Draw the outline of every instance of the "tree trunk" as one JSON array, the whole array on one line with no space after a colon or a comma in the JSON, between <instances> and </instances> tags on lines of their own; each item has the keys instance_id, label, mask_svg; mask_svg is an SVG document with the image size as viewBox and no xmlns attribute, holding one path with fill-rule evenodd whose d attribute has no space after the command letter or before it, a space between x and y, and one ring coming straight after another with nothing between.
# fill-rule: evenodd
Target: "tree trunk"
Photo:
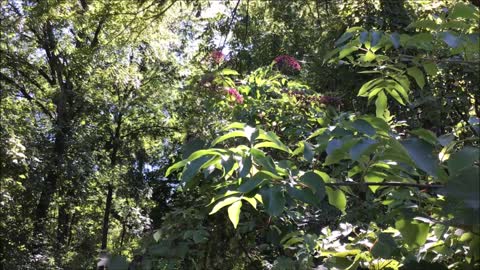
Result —
<instances>
[{"instance_id":1,"label":"tree trunk","mask_svg":"<svg viewBox=\"0 0 480 270\"><path fill-rule=\"evenodd\" d=\"M110 182L107 187L107 194L105 206L104 216L102 228L101 247L102 250L106 250L108 245L108 239L109 221L112 204L113 198L113 194L114 188L112 182ZM114 134L112 134L112 142L113 144L110 157L110 165L111 171L115 169L117 162L117 156L120 145L120 139L122 119L122 114L118 112L116 119L116 126Z\"/></svg>"}]
</instances>

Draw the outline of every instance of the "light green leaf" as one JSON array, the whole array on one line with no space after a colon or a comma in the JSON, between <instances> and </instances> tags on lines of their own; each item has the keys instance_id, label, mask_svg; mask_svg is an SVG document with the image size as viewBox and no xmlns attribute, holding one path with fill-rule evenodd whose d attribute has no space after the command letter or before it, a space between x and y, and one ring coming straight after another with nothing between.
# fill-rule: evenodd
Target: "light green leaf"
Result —
<instances>
[{"instance_id":1,"label":"light green leaf","mask_svg":"<svg viewBox=\"0 0 480 270\"><path fill-rule=\"evenodd\" d=\"M239 200L235 202L228 207L228 216L234 227L236 229L238 225L240 216L240 210L242 206L242 202L243 201Z\"/></svg>"},{"instance_id":2,"label":"light green leaf","mask_svg":"<svg viewBox=\"0 0 480 270\"><path fill-rule=\"evenodd\" d=\"M354 46L352 46L341 50L339 54L339 59L342 59L354 52L358 50L358 47Z\"/></svg>"},{"instance_id":3,"label":"light green leaf","mask_svg":"<svg viewBox=\"0 0 480 270\"><path fill-rule=\"evenodd\" d=\"M326 191L328 198L329 203L344 213L345 213L346 205L347 202L346 197L343 191L339 189L335 189L328 187L326 187Z\"/></svg>"},{"instance_id":4,"label":"light green leaf","mask_svg":"<svg viewBox=\"0 0 480 270\"><path fill-rule=\"evenodd\" d=\"M258 135L258 139L269 141L274 143L279 147L278 149L288 152L290 152L290 149L281 142L278 136L274 133L270 131L268 132L261 132L259 136Z\"/></svg>"},{"instance_id":5,"label":"light green leaf","mask_svg":"<svg viewBox=\"0 0 480 270\"><path fill-rule=\"evenodd\" d=\"M396 90L397 89L391 88L385 88L385 89L390 95L391 96L399 103L402 105L405 105L405 103L402 98Z\"/></svg>"},{"instance_id":6,"label":"light green leaf","mask_svg":"<svg viewBox=\"0 0 480 270\"><path fill-rule=\"evenodd\" d=\"M257 199L256 201L255 197L242 197L242 200L244 200L250 203L254 209L258 209L256 208L257 206Z\"/></svg>"},{"instance_id":7,"label":"light green leaf","mask_svg":"<svg viewBox=\"0 0 480 270\"><path fill-rule=\"evenodd\" d=\"M371 89L382 82L384 81L381 79L374 79L372 80L371 80L362 85L362 86L359 91L357 96L366 96L366 95L369 91Z\"/></svg>"},{"instance_id":8,"label":"light green leaf","mask_svg":"<svg viewBox=\"0 0 480 270\"><path fill-rule=\"evenodd\" d=\"M433 76L437 74L438 73L438 69L436 63L432 62L425 62L422 64L425 70L427 75Z\"/></svg>"},{"instance_id":9,"label":"light green leaf","mask_svg":"<svg viewBox=\"0 0 480 270\"><path fill-rule=\"evenodd\" d=\"M366 62L370 62L374 60L375 60L376 56L373 52L369 51L364 55L363 60Z\"/></svg>"},{"instance_id":10,"label":"light green leaf","mask_svg":"<svg viewBox=\"0 0 480 270\"><path fill-rule=\"evenodd\" d=\"M224 207L231 204L236 202L237 201L241 200L241 197L237 197L233 196L232 197L228 197L222 200L215 205L209 214L210 215L214 214Z\"/></svg>"},{"instance_id":11,"label":"light green leaf","mask_svg":"<svg viewBox=\"0 0 480 270\"><path fill-rule=\"evenodd\" d=\"M243 130L237 130L223 135L217 138L212 142L212 146L213 146L228 139L236 137L243 137L248 138Z\"/></svg>"},{"instance_id":12,"label":"light green leaf","mask_svg":"<svg viewBox=\"0 0 480 270\"><path fill-rule=\"evenodd\" d=\"M376 111L376 116L380 118L384 118L385 111L387 110L387 98L383 90L377 95L376 103L375 101Z\"/></svg>"},{"instance_id":13,"label":"light green leaf","mask_svg":"<svg viewBox=\"0 0 480 270\"><path fill-rule=\"evenodd\" d=\"M472 19L477 19L478 17L478 13L476 16L476 10L474 6L465 3L459 2L453 8L449 14L448 18L453 19L459 18Z\"/></svg>"},{"instance_id":14,"label":"light green leaf","mask_svg":"<svg viewBox=\"0 0 480 270\"><path fill-rule=\"evenodd\" d=\"M222 70L221 69L220 74L225 75L240 75L237 71L230 69L227 68Z\"/></svg>"},{"instance_id":15,"label":"light green leaf","mask_svg":"<svg viewBox=\"0 0 480 270\"><path fill-rule=\"evenodd\" d=\"M375 171L369 171L365 176L365 182L378 183L383 182L385 178L387 175L381 172ZM380 186L369 186L370 189L375 193L376 191Z\"/></svg>"},{"instance_id":16,"label":"light green leaf","mask_svg":"<svg viewBox=\"0 0 480 270\"><path fill-rule=\"evenodd\" d=\"M272 148L284 151L288 153L291 151L283 145L278 145L277 143L273 142L262 142L257 144L253 147L260 149L258 148Z\"/></svg>"},{"instance_id":17,"label":"light green leaf","mask_svg":"<svg viewBox=\"0 0 480 270\"><path fill-rule=\"evenodd\" d=\"M417 248L421 246L426 242L429 230L429 224L409 220L401 219L395 222L395 226L397 230L399 230L405 243L409 245L410 248Z\"/></svg>"},{"instance_id":18,"label":"light green leaf","mask_svg":"<svg viewBox=\"0 0 480 270\"><path fill-rule=\"evenodd\" d=\"M183 167L187 164L187 160L184 160L180 161L174 164L167 169L165 176L169 176L171 173L171 172L179 169Z\"/></svg>"}]
</instances>

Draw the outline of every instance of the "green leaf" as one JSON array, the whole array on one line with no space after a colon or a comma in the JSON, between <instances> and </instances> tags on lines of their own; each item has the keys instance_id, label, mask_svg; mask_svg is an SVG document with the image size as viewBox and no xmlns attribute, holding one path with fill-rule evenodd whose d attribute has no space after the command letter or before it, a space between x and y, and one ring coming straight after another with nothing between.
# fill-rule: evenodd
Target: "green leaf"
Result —
<instances>
[{"instance_id":1,"label":"green leaf","mask_svg":"<svg viewBox=\"0 0 480 270\"><path fill-rule=\"evenodd\" d=\"M354 46L352 46L341 50L339 54L339 59L342 59L354 52L358 50L358 47Z\"/></svg>"},{"instance_id":2,"label":"green leaf","mask_svg":"<svg viewBox=\"0 0 480 270\"><path fill-rule=\"evenodd\" d=\"M268 141L269 142L262 142L255 145L254 147L259 149L260 148L272 148L287 152L288 153L291 151L283 145L278 145L277 143Z\"/></svg>"},{"instance_id":3,"label":"green leaf","mask_svg":"<svg viewBox=\"0 0 480 270\"><path fill-rule=\"evenodd\" d=\"M357 96L366 96L366 95L369 91L371 89L380 83L384 82L383 81L382 79L375 79L371 80L362 85L362 86L359 91Z\"/></svg>"},{"instance_id":4,"label":"green leaf","mask_svg":"<svg viewBox=\"0 0 480 270\"><path fill-rule=\"evenodd\" d=\"M222 70L221 69L220 74L225 75L240 75L237 71L230 69L227 68Z\"/></svg>"},{"instance_id":5,"label":"green leaf","mask_svg":"<svg viewBox=\"0 0 480 270\"><path fill-rule=\"evenodd\" d=\"M453 8L449 14L448 18L453 19L459 18L472 19L477 19L478 15L476 17L476 11L474 6L465 3L459 2Z\"/></svg>"},{"instance_id":6,"label":"green leaf","mask_svg":"<svg viewBox=\"0 0 480 270\"><path fill-rule=\"evenodd\" d=\"M268 157L254 158L257 164L261 166L261 169L265 169L275 174L277 174L275 163L271 157L267 156Z\"/></svg>"},{"instance_id":7,"label":"green leaf","mask_svg":"<svg viewBox=\"0 0 480 270\"><path fill-rule=\"evenodd\" d=\"M352 38L353 36L353 34L349 32L347 32L343 34L342 35L337 41L335 41L334 45L337 46Z\"/></svg>"},{"instance_id":8,"label":"green leaf","mask_svg":"<svg viewBox=\"0 0 480 270\"><path fill-rule=\"evenodd\" d=\"M245 181L238 187L238 191L245 193L251 192L251 191L260 186L260 184L270 178L265 174L261 172L258 172L256 175L249 179L245 179Z\"/></svg>"},{"instance_id":9,"label":"green leaf","mask_svg":"<svg viewBox=\"0 0 480 270\"><path fill-rule=\"evenodd\" d=\"M426 242L429 230L429 224L409 220L401 219L397 221L396 220L395 225L396 229L399 230L405 243L409 245L409 247L413 248L417 248L421 246Z\"/></svg>"},{"instance_id":10,"label":"green leaf","mask_svg":"<svg viewBox=\"0 0 480 270\"><path fill-rule=\"evenodd\" d=\"M263 201L266 205L266 209L267 213L273 216L279 216L283 211L283 209L285 205L285 198L280 186L274 186L270 188L269 188L264 192L262 194L262 199Z\"/></svg>"},{"instance_id":11,"label":"green leaf","mask_svg":"<svg viewBox=\"0 0 480 270\"><path fill-rule=\"evenodd\" d=\"M234 227L236 229L239 222L240 214L240 210L242 206L242 202L243 201L239 200L235 202L228 207L228 216Z\"/></svg>"},{"instance_id":12,"label":"green leaf","mask_svg":"<svg viewBox=\"0 0 480 270\"><path fill-rule=\"evenodd\" d=\"M467 167L458 172L449 176L449 178L445 188L448 202L454 199L453 204L458 205L460 201L460 215L457 214L462 221L462 224L477 224L480 220L479 210L480 208L480 167L476 166L471 167ZM464 211L472 208L476 214L472 216L471 211ZM466 215L462 213L463 211Z\"/></svg>"},{"instance_id":13,"label":"green leaf","mask_svg":"<svg viewBox=\"0 0 480 270\"><path fill-rule=\"evenodd\" d=\"M419 86L422 90L425 85L425 80L423 72L417 67L412 67L407 69L407 74L414 78L418 86Z\"/></svg>"},{"instance_id":14,"label":"green leaf","mask_svg":"<svg viewBox=\"0 0 480 270\"><path fill-rule=\"evenodd\" d=\"M353 160L357 161L363 155L370 152L370 151L367 150L374 148L372 146L376 145L377 142L376 141L369 138L365 138L355 145L350 149L349 153L352 159Z\"/></svg>"},{"instance_id":15,"label":"green leaf","mask_svg":"<svg viewBox=\"0 0 480 270\"><path fill-rule=\"evenodd\" d=\"M217 138L212 142L212 146L213 146L228 139L236 137L243 137L248 138L243 130L237 130L223 135Z\"/></svg>"},{"instance_id":16,"label":"green leaf","mask_svg":"<svg viewBox=\"0 0 480 270\"><path fill-rule=\"evenodd\" d=\"M258 135L258 139L265 140L271 142L273 142L278 148L279 149L289 153L290 151L290 149L281 142L278 136L274 133L270 131L271 132L261 132L259 136Z\"/></svg>"},{"instance_id":17,"label":"green leaf","mask_svg":"<svg viewBox=\"0 0 480 270\"><path fill-rule=\"evenodd\" d=\"M154 240L157 242L159 241L161 237L161 233L160 231L156 231L153 235Z\"/></svg>"},{"instance_id":18,"label":"green leaf","mask_svg":"<svg viewBox=\"0 0 480 270\"><path fill-rule=\"evenodd\" d=\"M248 126L247 125L244 129L244 131L245 135L250 142L252 142L257 138L259 134L259 130L255 128Z\"/></svg>"},{"instance_id":19,"label":"green leaf","mask_svg":"<svg viewBox=\"0 0 480 270\"><path fill-rule=\"evenodd\" d=\"M387 175L383 173L376 171L369 171L365 176L365 180L366 182L377 183L383 182L385 178ZM376 191L380 186L369 186L370 189L375 193Z\"/></svg>"},{"instance_id":20,"label":"green leaf","mask_svg":"<svg viewBox=\"0 0 480 270\"><path fill-rule=\"evenodd\" d=\"M325 196L325 187L324 180L317 173L313 172L308 172L306 173L300 177L299 181L301 182L311 189L312 189L315 194L319 200L323 200Z\"/></svg>"},{"instance_id":21,"label":"green leaf","mask_svg":"<svg viewBox=\"0 0 480 270\"><path fill-rule=\"evenodd\" d=\"M314 154L313 147L312 145L306 142L303 142L303 154L306 161L311 162L312 162L313 158L314 158Z\"/></svg>"},{"instance_id":22,"label":"green leaf","mask_svg":"<svg viewBox=\"0 0 480 270\"><path fill-rule=\"evenodd\" d=\"M241 197L231 196L233 197L228 197L222 200L215 205L209 214L210 215L214 214L224 207L228 205L230 205L239 200L241 200Z\"/></svg>"},{"instance_id":23,"label":"green leaf","mask_svg":"<svg viewBox=\"0 0 480 270\"><path fill-rule=\"evenodd\" d=\"M242 178L247 176L249 174L252 167L252 160L251 156L246 156L242 158L242 160L239 165L239 170L238 177Z\"/></svg>"},{"instance_id":24,"label":"green leaf","mask_svg":"<svg viewBox=\"0 0 480 270\"><path fill-rule=\"evenodd\" d=\"M257 209L257 199L256 201L255 197L242 197L242 200L244 200L250 203L254 209Z\"/></svg>"},{"instance_id":25,"label":"green leaf","mask_svg":"<svg viewBox=\"0 0 480 270\"><path fill-rule=\"evenodd\" d=\"M383 34L382 32L376 31L372 31L371 34L371 47L375 47L379 42L380 41Z\"/></svg>"},{"instance_id":26,"label":"green leaf","mask_svg":"<svg viewBox=\"0 0 480 270\"><path fill-rule=\"evenodd\" d=\"M416 129L411 131L410 133L411 133L428 142L433 145L437 145L438 142L436 136L432 131L421 128L420 129Z\"/></svg>"},{"instance_id":27,"label":"green leaf","mask_svg":"<svg viewBox=\"0 0 480 270\"><path fill-rule=\"evenodd\" d=\"M366 121L362 119L356 119L352 124L353 127L358 131L365 134L370 136L374 136L376 133L375 129L371 124Z\"/></svg>"},{"instance_id":28,"label":"green leaf","mask_svg":"<svg viewBox=\"0 0 480 270\"><path fill-rule=\"evenodd\" d=\"M390 39L392 43L394 48L397 49L400 47L400 38L399 34L395 32L390 35Z\"/></svg>"},{"instance_id":29,"label":"green leaf","mask_svg":"<svg viewBox=\"0 0 480 270\"><path fill-rule=\"evenodd\" d=\"M342 146L344 142L340 139L333 139L329 141L326 148L326 152L329 156L330 155L336 150L340 149Z\"/></svg>"},{"instance_id":30,"label":"green leaf","mask_svg":"<svg viewBox=\"0 0 480 270\"><path fill-rule=\"evenodd\" d=\"M432 62L424 62L422 64L425 70L427 75L433 76L437 74L438 73L438 69L436 63Z\"/></svg>"},{"instance_id":31,"label":"green leaf","mask_svg":"<svg viewBox=\"0 0 480 270\"><path fill-rule=\"evenodd\" d=\"M172 172L173 171L177 170L183 167L187 164L188 161L187 160L184 160L180 161L174 164L168 168L165 175L166 177L170 175Z\"/></svg>"},{"instance_id":32,"label":"green leaf","mask_svg":"<svg viewBox=\"0 0 480 270\"><path fill-rule=\"evenodd\" d=\"M428 19L424 20L421 20L413 22L406 28L415 28L432 29L436 29L438 28L438 24L435 21Z\"/></svg>"},{"instance_id":33,"label":"green leaf","mask_svg":"<svg viewBox=\"0 0 480 270\"><path fill-rule=\"evenodd\" d=\"M413 138L400 142L406 150L411 158L417 166L417 167L433 176L437 177L439 168L438 163L438 157L432 153L434 149L432 145L420 139Z\"/></svg>"},{"instance_id":34,"label":"green leaf","mask_svg":"<svg viewBox=\"0 0 480 270\"><path fill-rule=\"evenodd\" d=\"M394 82L392 85L395 90L399 93L406 102L409 102L408 92L409 90L408 85L406 89L403 85L404 84L401 84Z\"/></svg>"},{"instance_id":35,"label":"green leaf","mask_svg":"<svg viewBox=\"0 0 480 270\"><path fill-rule=\"evenodd\" d=\"M475 162L478 162L480 158L480 151L478 148L467 146L461 150L451 155L447 162L450 173L452 175L460 173L463 170L474 166Z\"/></svg>"},{"instance_id":36,"label":"green leaf","mask_svg":"<svg viewBox=\"0 0 480 270\"><path fill-rule=\"evenodd\" d=\"M326 192L328 196L328 200L330 204L334 206L338 209L344 213L345 213L346 205L346 197L343 191L339 189L335 189L328 187L326 187Z\"/></svg>"},{"instance_id":37,"label":"green leaf","mask_svg":"<svg viewBox=\"0 0 480 270\"><path fill-rule=\"evenodd\" d=\"M380 233L382 234L379 234L377 239L374 245L371 249L370 251L373 257L379 258L378 257L386 259L391 258L396 252L398 248L396 243L393 237L389 234L385 233Z\"/></svg>"},{"instance_id":38,"label":"green leaf","mask_svg":"<svg viewBox=\"0 0 480 270\"><path fill-rule=\"evenodd\" d=\"M375 97L379 94L378 93L384 89L383 87L376 87L378 88L373 88L373 90L371 90L368 94L368 104L370 104L370 101ZM380 86L382 86L381 84Z\"/></svg>"},{"instance_id":39,"label":"green leaf","mask_svg":"<svg viewBox=\"0 0 480 270\"><path fill-rule=\"evenodd\" d=\"M396 90L395 88L385 88L385 89L390 95L391 96L399 103L402 105L405 105L405 103L402 98Z\"/></svg>"},{"instance_id":40,"label":"green leaf","mask_svg":"<svg viewBox=\"0 0 480 270\"><path fill-rule=\"evenodd\" d=\"M207 155L208 156L203 156L190 162L188 162L182 174L181 181L185 182L189 182L198 172L202 166L212 158L211 156Z\"/></svg>"},{"instance_id":41,"label":"green leaf","mask_svg":"<svg viewBox=\"0 0 480 270\"><path fill-rule=\"evenodd\" d=\"M222 156L231 154L229 152L229 151L222 149L215 148L212 148L208 149L198 150L194 152L188 157L187 162L192 161L203 156L209 155L216 156Z\"/></svg>"},{"instance_id":42,"label":"green leaf","mask_svg":"<svg viewBox=\"0 0 480 270\"><path fill-rule=\"evenodd\" d=\"M369 35L370 34L366 31L364 31L360 33L359 37L360 43L364 44L367 39Z\"/></svg>"},{"instance_id":43,"label":"green leaf","mask_svg":"<svg viewBox=\"0 0 480 270\"><path fill-rule=\"evenodd\" d=\"M124 256L118 255L116 255L114 256L108 260L108 269L115 270L128 270L129 266L129 264L127 260Z\"/></svg>"},{"instance_id":44,"label":"green leaf","mask_svg":"<svg viewBox=\"0 0 480 270\"><path fill-rule=\"evenodd\" d=\"M287 189L288 194L293 198L296 199L313 206L318 206L318 199L313 193L310 189L299 189L295 187L292 187L288 186Z\"/></svg>"},{"instance_id":45,"label":"green leaf","mask_svg":"<svg viewBox=\"0 0 480 270\"><path fill-rule=\"evenodd\" d=\"M458 48L461 42L461 39L455 35L450 32L444 32L440 34L443 40L448 46L452 48Z\"/></svg>"},{"instance_id":46,"label":"green leaf","mask_svg":"<svg viewBox=\"0 0 480 270\"><path fill-rule=\"evenodd\" d=\"M375 103L376 109L376 116L380 118L384 118L385 111L387 110L387 98L384 92L385 91L380 91L378 95Z\"/></svg>"},{"instance_id":47,"label":"green leaf","mask_svg":"<svg viewBox=\"0 0 480 270\"><path fill-rule=\"evenodd\" d=\"M363 60L366 62L370 62L374 60L375 60L376 56L373 52L369 51L364 55Z\"/></svg>"}]
</instances>

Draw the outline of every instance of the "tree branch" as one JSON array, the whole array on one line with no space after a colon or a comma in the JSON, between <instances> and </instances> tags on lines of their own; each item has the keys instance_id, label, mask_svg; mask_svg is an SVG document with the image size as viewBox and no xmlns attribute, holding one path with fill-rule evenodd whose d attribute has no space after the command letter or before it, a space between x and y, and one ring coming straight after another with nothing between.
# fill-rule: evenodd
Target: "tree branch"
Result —
<instances>
[{"instance_id":1,"label":"tree branch","mask_svg":"<svg viewBox=\"0 0 480 270\"><path fill-rule=\"evenodd\" d=\"M434 189L443 188L444 186L445 185L431 184L419 184L413 183L391 182L365 182L361 183L357 182L339 182L337 183L325 183L326 186L338 187L341 186L355 186L359 185L370 186L382 186L403 187L415 187L421 189Z\"/></svg>"},{"instance_id":2,"label":"tree branch","mask_svg":"<svg viewBox=\"0 0 480 270\"><path fill-rule=\"evenodd\" d=\"M51 113L42 103L35 99L30 95L28 93L26 89L20 85L18 84L12 79L1 73L0 74L0 80L1 80L10 84L14 86L19 89L22 94L25 98L31 102L36 104L41 108L42 112L43 112L52 119L54 119L54 117Z\"/></svg>"}]
</instances>

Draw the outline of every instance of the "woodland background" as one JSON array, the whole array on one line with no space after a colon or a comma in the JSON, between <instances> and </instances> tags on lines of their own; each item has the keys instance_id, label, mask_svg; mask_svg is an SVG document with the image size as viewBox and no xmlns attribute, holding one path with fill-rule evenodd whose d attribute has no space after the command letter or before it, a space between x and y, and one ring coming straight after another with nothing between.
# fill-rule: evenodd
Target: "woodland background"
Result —
<instances>
[{"instance_id":1,"label":"woodland background","mask_svg":"<svg viewBox=\"0 0 480 270\"><path fill-rule=\"evenodd\" d=\"M479 1L429 0L277 0L199 1L189 0L1 0L0 35L0 269L428 269L480 269L479 182L480 84Z\"/></svg>"}]
</instances>

